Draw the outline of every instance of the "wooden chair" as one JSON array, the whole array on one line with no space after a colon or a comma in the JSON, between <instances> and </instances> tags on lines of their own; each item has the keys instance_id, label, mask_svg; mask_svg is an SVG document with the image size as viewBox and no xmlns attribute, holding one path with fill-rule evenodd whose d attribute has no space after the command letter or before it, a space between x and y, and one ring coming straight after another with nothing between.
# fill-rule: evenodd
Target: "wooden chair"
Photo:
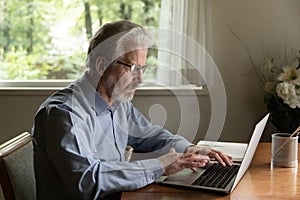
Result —
<instances>
[{"instance_id":1,"label":"wooden chair","mask_svg":"<svg viewBox=\"0 0 300 200\"><path fill-rule=\"evenodd\" d=\"M36 199L36 193L34 172L33 163L33 148L32 139L30 133L25 132L0 145L0 181L4 198L7 200L32 200Z\"/></svg>"}]
</instances>

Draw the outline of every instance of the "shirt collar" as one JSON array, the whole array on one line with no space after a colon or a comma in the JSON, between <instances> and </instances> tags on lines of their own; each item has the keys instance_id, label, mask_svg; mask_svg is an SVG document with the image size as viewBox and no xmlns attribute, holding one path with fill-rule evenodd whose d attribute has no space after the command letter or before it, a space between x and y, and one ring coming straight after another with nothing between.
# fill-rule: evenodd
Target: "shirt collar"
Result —
<instances>
[{"instance_id":1,"label":"shirt collar","mask_svg":"<svg viewBox=\"0 0 300 200\"><path fill-rule=\"evenodd\" d=\"M82 77L75 82L75 84L76 86L77 84L81 91L80 92L84 94L84 96L87 100L91 106L95 111L97 115L99 115L105 111L106 109L112 110L112 109L103 98L96 90L95 87L94 88L89 80L88 75L86 72Z\"/></svg>"}]
</instances>

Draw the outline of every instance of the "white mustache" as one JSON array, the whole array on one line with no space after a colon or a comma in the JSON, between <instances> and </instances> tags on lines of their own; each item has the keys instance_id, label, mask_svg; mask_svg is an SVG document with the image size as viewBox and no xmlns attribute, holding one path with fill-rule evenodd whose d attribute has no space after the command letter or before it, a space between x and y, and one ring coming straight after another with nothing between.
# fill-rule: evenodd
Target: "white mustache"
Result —
<instances>
[{"instance_id":1,"label":"white mustache","mask_svg":"<svg viewBox=\"0 0 300 200\"><path fill-rule=\"evenodd\" d=\"M134 83L130 85L129 84L128 89L132 90L137 89L140 85L141 84Z\"/></svg>"}]
</instances>

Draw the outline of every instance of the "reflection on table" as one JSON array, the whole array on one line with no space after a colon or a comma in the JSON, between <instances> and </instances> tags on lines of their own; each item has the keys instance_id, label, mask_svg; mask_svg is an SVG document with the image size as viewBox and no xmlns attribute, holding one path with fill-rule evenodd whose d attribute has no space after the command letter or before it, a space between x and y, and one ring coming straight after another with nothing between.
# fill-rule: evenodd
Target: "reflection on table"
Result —
<instances>
[{"instance_id":1,"label":"reflection on table","mask_svg":"<svg viewBox=\"0 0 300 200\"><path fill-rule=\"evenodd\" d=\"M196 190L160 185L155 183L135 191L123 192L122 196L122 200L136 199L149 200L157 200L161 199L166 200L187 199L191 200L196 199L216 199L220 200L227 199L264 199L300 199L300 175L298 172L298 168L287 168L271 167L270 161L271 159L271 143L259 143L258 147L250 167L234 191L228 195L217 194L201 190ZM298 149L298 155L300 155L299 147Z\"/></svg>"}]
</instances>

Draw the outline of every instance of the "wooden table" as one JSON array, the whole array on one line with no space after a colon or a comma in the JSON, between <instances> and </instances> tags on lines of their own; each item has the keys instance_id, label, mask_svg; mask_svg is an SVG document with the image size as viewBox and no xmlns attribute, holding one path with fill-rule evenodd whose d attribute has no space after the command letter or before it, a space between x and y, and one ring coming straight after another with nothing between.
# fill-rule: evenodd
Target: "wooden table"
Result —
<instances>
[{"instance_id":1,"label":"wooden table","mask_svg":"<svg viewBox=\"0 0 300 200\"><path fill-rule=\"evenodd\" d=\"M300 173L298 173L298 168L271 168L270 162L271 156L271 143L259 143L258 147L250 167L240 182L232 193L228 195L214 194L214 193L201 190L186 189L160 185L154 183L138 190L122 193L122 200L130 200L134 199L145 200L157 200L161 199L166 200L177 200L186 199L190 200L197 199L216 199L221 200L225 199L242 200L250 200L260 199L264 200L269 199L279 199L281 200L300 199ZM298 149L298 155L300 155L299 147Z\"/></svg>"}]
</instances>

